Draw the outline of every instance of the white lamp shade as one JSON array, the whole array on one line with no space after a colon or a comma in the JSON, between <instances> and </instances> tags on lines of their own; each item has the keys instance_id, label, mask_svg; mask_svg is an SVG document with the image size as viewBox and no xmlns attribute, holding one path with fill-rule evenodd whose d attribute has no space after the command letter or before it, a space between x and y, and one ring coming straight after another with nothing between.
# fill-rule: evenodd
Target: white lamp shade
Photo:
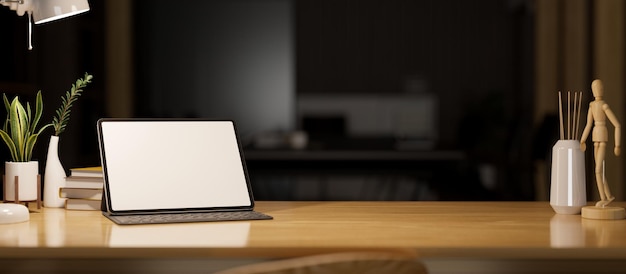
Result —
<instances>
[{"instance_id":1,"label":"white lamp shade","mask_svg":"<svg viewBox=\"0 0 626 274\"><path fill-rule=\"evenodd\" d=\"M52 21L71 16L85 12L90 10L87 0L31 0L33 7L33 19L35 24L39 24Z\"/></svg>"}]
</instances>

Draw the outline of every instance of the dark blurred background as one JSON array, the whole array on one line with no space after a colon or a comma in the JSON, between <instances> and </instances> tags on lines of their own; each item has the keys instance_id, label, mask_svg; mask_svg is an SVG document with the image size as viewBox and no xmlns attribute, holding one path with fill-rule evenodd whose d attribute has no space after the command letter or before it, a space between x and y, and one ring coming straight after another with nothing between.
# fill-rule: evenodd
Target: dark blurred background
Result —
<instances>
[{"instance_id":1,"label":"dark blurred background","mask_svg":"<svg viewBox=\"0 0 626 274\"><path fill-rule=\"evenodd\" d=\"M33 27L34 50L27 50L27 18L1 6L0 23L3 27L0 53L0 92L31 101L37 90L42 90L45 104L44 118L50 120L62 96L76 79L88 71L95 77L74 108L68 129L61 137L59 154L65 168L100 165L94 121L102 117L195 117L236 120L256 198L262 200L540 200L548 199L550 150L558 137L557 90L589 91L590 80L601 76L608 90L616 90L612 106L622 121L624 105L624 23L625 5L617 1L443 0L432 1L274 0L151 1L91 0L89 13ZM618 196L623 196L623 160L612 164ZM41 136L35 154L43 169L49 135ZM6 161L9 157L3 144L0 156Z\"/></svg>"}]
</instances>

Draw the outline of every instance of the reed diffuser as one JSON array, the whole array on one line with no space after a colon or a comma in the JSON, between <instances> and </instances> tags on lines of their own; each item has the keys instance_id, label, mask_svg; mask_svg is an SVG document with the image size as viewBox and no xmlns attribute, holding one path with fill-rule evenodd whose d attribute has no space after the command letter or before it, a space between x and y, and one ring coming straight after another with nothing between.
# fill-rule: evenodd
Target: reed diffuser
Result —
<instances>
[{"instance_id":1,"label":"reed diffuser","mask_svg":"<svg viewBox=\"0 0 626 274\"><path fill-rule=\"evenodd\" d=\"M578 138L583 92L567 92L567 99L565 103L560 92L558 93L559 103L559 122L560 138L553 147L552 154L551 186L550 191L550 204L556 213L563 214L580 214L582 207L586 205L586 193L585 170L584 154L580 148L579 136Z\"/></svg>"}]
</instances>

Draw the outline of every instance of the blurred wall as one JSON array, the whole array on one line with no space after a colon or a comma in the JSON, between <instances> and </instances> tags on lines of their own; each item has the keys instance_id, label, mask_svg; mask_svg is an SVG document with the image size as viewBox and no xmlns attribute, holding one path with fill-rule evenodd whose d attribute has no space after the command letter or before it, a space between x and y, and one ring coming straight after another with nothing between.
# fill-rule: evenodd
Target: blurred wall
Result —
<instances>
[{"instance_id":1,"label":"blurred wall","mask_svg":"<svg viewBox=\"0 0 626 274\"><path fill-rule=\"evenodd\" d=\"M262 131L292 129L294 122L294 72L292 28L292 0L234 0L200 1L183 0L174 2L168 1L152 1L138 9L136 52L138 56L138 72L141 81L138 87L142 101L137 107L139 116L183 117L200 117L235 120L242 136L250 136Z\"/></svg>"}]
</instances>

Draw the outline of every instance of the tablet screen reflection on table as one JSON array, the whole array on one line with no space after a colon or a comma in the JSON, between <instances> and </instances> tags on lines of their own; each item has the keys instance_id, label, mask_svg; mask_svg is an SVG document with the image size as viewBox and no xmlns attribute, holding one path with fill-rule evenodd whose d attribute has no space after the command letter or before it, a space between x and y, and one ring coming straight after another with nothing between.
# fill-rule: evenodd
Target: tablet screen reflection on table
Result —
<instances>
[{"instance_id":1,"label":"tablet screen reflection on table","mask_svg":"<svg viewBox=\"0 0 626 274\"><path fill-rule=\"evenodd\" d=\"M159 224L151 225L131 225L125 226L115 225L111 226L111 230L109 236L109 247L242 247L247 244L250 227L250 222L206 222L204 223Z\"/></svg>"}]
</instances>

